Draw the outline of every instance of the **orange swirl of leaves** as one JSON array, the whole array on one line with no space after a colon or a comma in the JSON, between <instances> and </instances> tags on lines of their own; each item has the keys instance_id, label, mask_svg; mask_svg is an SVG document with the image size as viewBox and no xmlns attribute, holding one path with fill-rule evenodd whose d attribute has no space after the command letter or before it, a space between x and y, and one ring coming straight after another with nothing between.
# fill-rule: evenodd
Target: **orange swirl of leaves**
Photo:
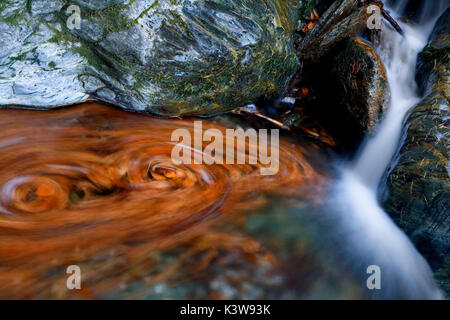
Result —
<instances>
[{"instance_id":1,"label":"orange swirl of leaves","mask_svg":"<svg viewBox=\"0 0 450 320\"><path fill-rule=\"evenodd\" d=\"M261 206L262 202L258 194L304 195L303 185L318 185L321 179L304 158L304 150L299 146L280 139L280 170L275 176L262 176L258 165L201 164L174 165L170 157L174 143L170 141L173 130L183 127L193 132L193 119L179 120L158 119L146 116L128 113L110 107L94 104L85 104L76 107L52 111L0 110L0 297L7 298L20 297L33 298L50 285L44 280L51 270L91 259L100 253L113 249L126 263L132 263L148 252L167 249L203 236L201 240L194 241L201 247L249 250L257 247L255 241L236 237L234 246L231 234L221 236L208 233L209 227L221 219L228 219L240 223L248 210ZM93 286L84 296L94 297L118 285L111 280L108 284ZM225 127L203 120L204 129L215 128L225 132ZM196 250L191 243L191 252Z\"/></svg>"}]
</instances>

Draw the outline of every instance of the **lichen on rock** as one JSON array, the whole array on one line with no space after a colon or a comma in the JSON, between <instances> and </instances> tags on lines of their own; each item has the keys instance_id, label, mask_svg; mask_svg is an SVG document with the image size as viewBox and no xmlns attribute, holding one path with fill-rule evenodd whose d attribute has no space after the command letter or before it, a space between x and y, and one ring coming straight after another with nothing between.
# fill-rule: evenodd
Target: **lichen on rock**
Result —
<instances>
[{"instance_id":1,"label":"lichen on rock","mask_svg":"<svg viewBox=\"0 0 450 320\"><path fill-rule=\"evenodd\" d=\"M404 124L405 137L391 170L387 178L387 188L385 195L384 206L394 219L411 238L421 253L426 257L435 273L436 278L446 292L450 294L450 153L449 147L450 131L449 125L450 113L449 105L450 99L450 66L449 59L450 49L448 41L450 8L438 21L427 46L419 55L417 67L417 79L421 89L427 96L414 108Z\"/></svg>"},{"instance_id":2,"label":"lichen on rock","mask_svg":"<svg viewBox=\"0 0 450 320\"><path fill-rule=\"evenodd\" d=\"M319 59L328 53L333 48L344 40L357 34L366 28L366 21L369 16L366 9L368 4L362 6L359 1L351 0L335 0L332 4L325 12L316 26L303 37L296 40L295 46L297 55L301 58L315 60Z\"/></svg>"},{"instance_id":3,"label":"lichen on rock","mask_svg":"<svg viewBox=\"0 0 450 320\"><path fill-rule=\"evenodd\" d=\"M373 131L376 125L386 111L389 104L389 100L390 90L387 81L385 68L380 58L370 44L363 40L358 38L352 38L345 43L343 48L335 58L331 73L336 80L338 89L336 98L336 102L342 105L349 113L354 121L360 126L361 132L368 132Z\"/></svg>"},{"instance_id":4,"label":"lichen on rock","mask_svg":"<svg viewBox=\"0 0 450 320\"><path fill-rule=\"evenodd\" d=\"M195 115L208 115L226 111L250 103L263 96L276 96L284 92L290 79L297 69L298 61L293 48L293 34L298 24L299 5L308 1L298 0L119 0L52 0L48 1L36 0L5 0L0 5L0 66L0 106L38 107L46 109L93 99L114 104L124 109L166 116ZM67 29L66 22L71 13L66 11L71 4L79 6L81 14L81 29ZM81 79L94 78L97 84L102 83L104 87L92 86Z\"/></svg>"}]
</instances>

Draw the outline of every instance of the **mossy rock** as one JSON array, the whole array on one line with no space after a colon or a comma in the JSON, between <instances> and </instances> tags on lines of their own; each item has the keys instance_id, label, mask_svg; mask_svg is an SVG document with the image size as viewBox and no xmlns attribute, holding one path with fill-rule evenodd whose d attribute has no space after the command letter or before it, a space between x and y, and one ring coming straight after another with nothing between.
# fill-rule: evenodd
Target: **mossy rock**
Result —
<instances>
[{"instance_id":1,"label":"mossy rock","mask_svg":"<svg viewBox=\"0 0 450 320\"><path fill-rule=\"evenodd\" d=\"M288 83L299 64L293 48L293 35L298 26L300 9L306 6L311 0L101 0L4 0L0 5L0 49L0 106L32 107L46 109L93 99L113 104L128 110L151 113L163 116L198 115L211 115L245 105L263 97L277 96L285 92ZM66 23L71 14L66 11L72 4L80 7L82 28L69 30Z\"/></svg>"},{"instance_id":2,"label":"mossy rock","mask_svg":"<svg viewBox=\"0 0 450 320\"><path fill-rule=\"evenodd\" d=\"M371 3L367 1L343 0L336 0L331 5L323 14L315 27L306 34L296 38L295 42L296 52L300 59L305 59L317 61L329 53L335 47L350 37L360 34L366 29L367 23L367 18L371 15L367 13L367 8ZM325 0L324 3L329 2Z\"/></svg>"},{"instance_id":3,"label":"mossy rock","mask_svg":"<svg viewBox=\"0 0 450 320\"><path fill-rule=\"evenodd\" d=\"M384 206L398 224L411 238L421 253L426 257L435 273L436 278L448 295L450 294L450 152L449 144L450 136L450 111L449 107L450 97L450 66L448 58L449 50L449 43L445 46L439 35L447 36L441 31L445 24L448 35L448 19L449 9L437 22L429 43L419 56L417 73L420 86L427 96L412 110L405 123L405 137L394 163L393 168L387 178L387 189Z\"/></svg>"},{"instance_id":4,"label":"mossy rock","mask_svg":"<svg viewBox=\"0 0 450 320\"><path fill-rule=\"evenodd\" d=\"M422 94L429 93L434 89L437 83L445 84L445 80L440 78L448 76L442 68L450 64L450 8L445 11L445 12L439 19L436 24L436 25L431 34L427 45L418 57L417 64L416 79Z\"/></svg>"},{"instance_id":5,"label":"mossy rock","mask_svg":"<svg viewBox=\"0 0 450 320\"><path fill-rule=\"evenodd\" d=\"M390 91L386 76L385 67L381 59L368 42L356 37L352 37L344 40L318 60L304 60L303 66L297 85L297 90L304 87L308 89L309 93L307 97L299 99L288 118L293 121L296 126L308 126L313 122L317 122L317 126L323 128L330 138L326 139L338 148L346 151L353 150L361 141L367 133L373 132L376 125L385 113L389 105L390 97ZM283 123L290 125L287 119L282 119Z\"/></svg>"},{"instance_id":6,"label":"mossy rock","mask_svg":"<svg viewBox=\"0 0 450 320\"><path fill-rule=\"evenodd\" d=\"M333 63L333 67L331 72L334 79L337 90L336 95L336 103L345 109L350 115L353 120L360 128L361 132L365 133L373 130L389 105L390 92L387 82L385 67L381 59L368 42L358 38L353 38L346 41L343 48L335 58Z\"/></svg>"}]
</instances>

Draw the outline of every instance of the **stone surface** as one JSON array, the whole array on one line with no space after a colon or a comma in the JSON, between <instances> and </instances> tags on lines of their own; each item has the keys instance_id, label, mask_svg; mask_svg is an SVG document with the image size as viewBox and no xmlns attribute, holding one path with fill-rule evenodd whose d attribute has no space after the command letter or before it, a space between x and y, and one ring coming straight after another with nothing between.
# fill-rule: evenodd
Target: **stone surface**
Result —
<instances>
[{"instance_id":1,"label":"stone surface","mask_svg":"<svg viewBox=\"0 0 450 320\"><path fill-rule=\"evenodd\" d=\"M366 28L366 23L368 16L366 9L367 5L361 5L359 1L349 0L338 0L333 3L323 15L316 26L311 30L307 32L305 36L297 39L295 44L297 54L300 58L317 60L326 54L339 43L349 37L353 36Z\"/></svg>"},{"instance_id":2,"label":"stone surface","mask_svg":"<svg viewBox=\"0 0 450 320\"><path fill-rule=\"evenodd\" d=\"M445 66L448 66L450 62L449 58L450 30L450 10L448 9L439 19L430 36L428 45L424 49L418 56L416 79L422 94L429 93L435 89L436 85L445 84L445 78L447 75L445 71Z\"/></svg>"},{"instance_id":3,"label":"stone surface","mask_svg":"<svg viewBox=\"0 0 450 320\"><path fill-rule=\"evenodd\" d=\"M369 43L357 37L351 37L343 40L318 60L304 60L302 70L296 79L293 107L289 108L280 121L292 127L314 127L322 129L315 130L327 144L332 145L347 151L353 150L361 141L366 134L372 132L379 121L388 108L390 99L390 91L387 81L385 68L381 59Z\"/></svg>"},{"instance_id":4,"label":"stone surface","mask_svg":"<svg viewBox=\"0 0 450 320\"><path fill-rule=\"evenodd\" d=\"M334 58L333 67L331 73L336 82L336 102L342 107L346 109L355 123L359 126L362 132L372 131L386 110L389 104L389 87L387 83L385 68L380 58L368 42L358 38L352 38L345 43L341 52Z\"/></svg>"},{"instance_id":5,"label":"stone surface","mask_svg":"<svg viewBox=\"0 0 450 320\"><path fill-rule=\"evenodd\" d=\"M208 0L104 0L100 1L82 0L56 0L44 1L7 0L0 2L0 106L48 108L94 99L113 104L127 110L152 113L164 116L173 116L197 114L206 115L227 111L250 103L263 96L276 96L284 92L290 79L298 67L298 61L293 48L293 34L298 26L298 10L310 2L305 0L232 0L228 1ZM81 29L68 30L67 22L72 13L66 11L70 5L79 5L81 14Z\"/></svg>"},{"instance_id":6,"label":"stone surface","mask_svg":"<svg viewBox=\"0 0 450 320\"><path fill-rule=\"evenodd\" d=\"M449 106L450 96L450 80L449 48L448 35L450 31L448 20L450 10L447 10L437 23L428 45L419 55L417 69L417 78L419 85L426 96L413 110L407 119L405 125L405 137L387 180L387 197L384 203L386 209L411 238L421 253L426 257L434 271L436 278L446 292L450 295L450 150L449 146L450 132L449 126L450 114Z\"/></svg>"}]
</instances>

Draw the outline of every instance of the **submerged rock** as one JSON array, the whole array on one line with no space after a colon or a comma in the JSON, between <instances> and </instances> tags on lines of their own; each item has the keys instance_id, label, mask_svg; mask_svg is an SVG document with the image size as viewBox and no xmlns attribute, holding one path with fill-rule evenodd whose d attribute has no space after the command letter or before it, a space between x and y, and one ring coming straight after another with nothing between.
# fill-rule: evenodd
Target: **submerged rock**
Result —
<instances>
[{"instance_id":1,"label":"submerged rock","mask_svg":"<svg viewBox=\"0 0 450 320\"><path fill-rule=\"evenodd\" d=\"M435 272L435 276L445 291L450 295L450 150L449 146L450 132L449 126L450 114L449 106L450 96L450 67L449 58L450 50L448 38L450 32L449 18L450 10L449 8L437 23L431 36L429 43L419 56L417 67L417 79L420 87L427 95L413 110L406 121L405 127L406 135L395 161L394 166L387 179L387 197L384 204L387 210L398 224L402 227L429 262Z\"/></svg>"},{"instance_id":2,"label":"submerged rock","mask_svg":"<svg viewBox=\"0 0 450 320\"><path fill-rule=\"evenodd\" d=\"M0 105L48 108L81 102L92 98L130 110L172 116L198 114L205 115L226 111L249 103L263 96L277 95L284 92L299 63L293 48L293 34L298 24L298 9L309 1L297 0L230 0L226 1L190 0L101 0L64 0L6 0L0 5ZM75 11L67 11L71 4L80 7L81 29L67 28L67 21L77 17Z\"/></svg>"}]
</instances>

